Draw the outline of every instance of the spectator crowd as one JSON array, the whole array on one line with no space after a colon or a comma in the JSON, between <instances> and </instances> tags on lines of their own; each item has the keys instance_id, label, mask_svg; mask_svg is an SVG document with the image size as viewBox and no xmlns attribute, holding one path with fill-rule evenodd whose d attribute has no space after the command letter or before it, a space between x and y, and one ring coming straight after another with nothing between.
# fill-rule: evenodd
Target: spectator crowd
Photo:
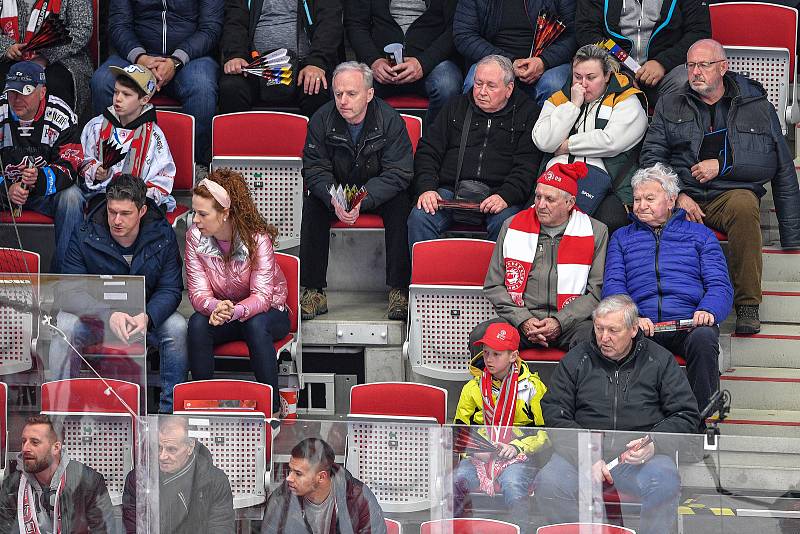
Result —
<instances>
[{"instance_id":1,"label":"spectator crowd","mask_svg":"<svg viewBox=\"0 0 800 534\"><path fill-rule=\"evenodd\" d=\"M93 74L87 50L93 10L88 0L3 2L0 71L6 82L0 103L3 208L37 211L56 220L52 273L144 275L147 311L136 316L110 311L102 322L123 342L140 335L160 353L161 413L171 413L173 385L214 376L213 346L244 339L256 380L272 385L277 408L277 362L273 342L288 335L287 279L275 260L276 228L259 213L242 175L227 169L209 169L213 115L269 107L293 107L309 117L303 160L304 191L300 246L300 313L306 321L325 313L330 224L357 226L363 213L379 214L385 230L388 319L406 320L413 245L465 226L496 242L483 289L499 318L477 325L470 336L472 379L464 386L454 422L477 427L498 446L496 453L463 457L454 473L456 515L463 513L466 496L479 489L493 494L496 479L510 508L526 511L529 487L535 484L555 523L573 520L577 481L575 444L541 433L508 429L517 426L693 433L704 427L700 414L718 389L719 324L735 309L737 335L758 334L762 263L759 203L771 183L783 248L800 247L800 193L792 156L774 109L758 81L730 70L723 46L712 40L708 6L700 0L648 3L607 0L459 0L257 0L178 0L163 4L133 0L111 0L107 27L112 53ZM327 532L350 516L353 525L374 523L374 495L333 461L328 444L308 441L292 451L291 482L270 500L264 533L279 524L303 524L314 532ZM596 477L642 497L642 532L668 532L677 502L677 473L667 445L633 441L625 470L596 466ZM195 119L197 169L184 256L166 214L176 209L172 191L176 168L152 101L167 95ZM76 472L74 493L100 491L92 471L73 461L68 469L52 423L33 419L23 439L52 444L49 475ZM103 331L81 318L82 296L71 293L60 304L57 323L78 351L97 342ZM400 114L384 99L400 95L427 97L424 133L415 152ZM72 36L70 44L30 52L22 46L49 14L59 14ZM519 351L554 347L567 351L548 385L519 358ZM56 378L78 377L81 360L58 338L50 346L50 365ZM539 55L532 55L538 15L546 10L566 27ZM253 74L251 60L285 48L290 63L271 78ZM185 425L162 429L193 455L204 476L216 478L206 452L185 439ZM633 73L597 44L612 38L641 66ZM366 197L354 206L343 205L330 191L340 185L366 189ZM50 478L16 477L22 499L32 498ZM193 313L188 320L177 311L183 293L183 269ZM529 462L549 446L555 451L541 471ZM52 511L25 519L31 525L54 521ZM621 402L609 400L609 387L625 392ZM727 235L727 260L716 233ZM345 35L355 60L345 62ZM685 328L664 328L665 323L682 321ZM673 355L686 360L684 376Z\"/></svg>"}]
</instances>

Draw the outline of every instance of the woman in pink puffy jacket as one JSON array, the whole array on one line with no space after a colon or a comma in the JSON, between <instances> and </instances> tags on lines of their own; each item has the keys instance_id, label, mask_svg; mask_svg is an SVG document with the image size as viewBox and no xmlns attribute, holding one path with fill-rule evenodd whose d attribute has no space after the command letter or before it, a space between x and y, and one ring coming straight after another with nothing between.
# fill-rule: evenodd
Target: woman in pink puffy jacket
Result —
<instances>
[{"instance_id":1,"label":"woman in pink puffy jacket","mask_svg":"<svg viewBox=\"0 0 800 534\"><path fill-rule=\"evenodd\" d=\"M255 207L243 177L237 173L226 169L212 173L193 189L194 224L187 230L185 258L189 298L196 311L189 320L188 333L189 362L193 380L212 379L214 372L213 346L243 338L248 347L252 366L257 380L273 387L273 410L278 411L278 379L277 356L272 342L287 336L290 326L289 313L286 302L288 292L286 279L276 262L273 246L278 229L266 223Z\"/></svg>"}]
</instances>

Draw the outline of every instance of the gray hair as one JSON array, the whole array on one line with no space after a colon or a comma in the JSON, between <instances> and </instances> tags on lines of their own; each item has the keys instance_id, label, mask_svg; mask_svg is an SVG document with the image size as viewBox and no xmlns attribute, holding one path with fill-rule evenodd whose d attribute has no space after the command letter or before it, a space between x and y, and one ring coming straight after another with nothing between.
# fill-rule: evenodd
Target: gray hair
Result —
<instances>
[{"instance_id":1,"label":"gray hair","mask_svg":"<svg viewBox=\"0 0 800 534\"><path fill-rule=\"evenodd\" d=\"M712 39L701 39L692 44L688 50L687 54L696 48L701 47L707 47L711 49L718 60L727 60L726 53L723 45L717 41Z\"/></svg>"},{"instance_id":2,"label":"gray hair","mask_svg":"<svg viewBox=\"0 0 800 534\"><path fill-rule=\"evenodd\" d=\"M507 85L514 81L515 76L511 60L504 56L494 54L483 57L477 64L476 68L483 65L494 63L500 68L503 73L503 81L504 85Z\"/></svg>"},{"instance_id":3,"label":"gray hair","mask_svg":"<svg viewBox=\"0 0 800 534\"><path fill-rule=\"evenodd\" d=\"M353 71L361 73L363 78L365 88L369 89L373 87L373 74L369 66L363 63L352 61L348 61L339 64L334 70L332 76L332 84L338 75L343 72Z\"/></svg>"},{"instance_id":4,"label":"gray hair","mask_svg":"<svg viewBox=\"0 0 800 534\"><path fill-rule=\"evenodd\" d=\"M640 168L634 175L631 180L631 186L634 191L641 185L648 182L654 182L659 184L665 192L669 198L677 198L680 192L678 180L678 176L671 167L659 162L648 168Z\"/></svg>"},{"instance_id":5,"label":"gray hair","mask_svg":"<svg viewBox=\"0 0 800 534\"><path fill-rule=\"evenodd\" d=\"M605 316L611 313L622 311L623 315L624 324L626 328L631 328L638 325L639 314L637 306L629 296L624 294L618 294L603 298L592 313L593 320L598 317Z\"/></svg>"},{"instance_id":6,"label":"gray hair","mask_svg":"<svg viewBox=\"0 0 800 534\"><path fill-rule=\"evenodd\" d=\"M580 63L592 60L597 60L600 64L604 75L610 72L618 73L620 68L619 63L615 58L614 59L606 49L594 44L587 44L578 49L573 59L572 64L574 66Z\"/></svg>"}]
</instances>

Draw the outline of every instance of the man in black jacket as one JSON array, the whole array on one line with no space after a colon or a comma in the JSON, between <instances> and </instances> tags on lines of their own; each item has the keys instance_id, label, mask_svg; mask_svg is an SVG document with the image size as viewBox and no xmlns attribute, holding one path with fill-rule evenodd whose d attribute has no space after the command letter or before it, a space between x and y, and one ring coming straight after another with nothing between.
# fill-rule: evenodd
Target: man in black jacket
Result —
<instances>
[{"instance_id":1,"label":"man in black jacket","mask_svg":"<svg viewBox=\"0 0 800 534\"><path fill-rule=\"evenodd\" d=\"M619 492L639 497L642 505L640 531L649 534L668 534L675 519L680 489L680 480L674 458L674 440L654 433L695 433L700 421L697 404L687 379L671 353L639 332L637 307L627 295L615 295L602 300L593 314L595 339L581 343L569 351L559 363L541 403L546 427L571 430L550 432L556 452L536 478L535 489L540 508L551 523L578 521L578 467L578 433L578 429L609 430L604 436L601 457L611 459L628 449L623 462L610 469L601 458L591 466L593 481L614 485ZM647 434L652 438L651 443L644 439Z\"/></svg>"},{"instance_id":2,"label":"man in black jacket","mask_svg":"<svg viewBox=\"0 0 800 534\"><path fill-rule=\"evenodd\" d=\"M432 121L447 101L461 92L463 77L460 64L453 42L452 23L457 0L344 0L345 14L344 21L349 41L359 61L371 66L376 83L376 94L381 97L410 93L427 96L430 102L425 120ZM384 51L385 46L396 43L402 45L402 62L398 63L389 59Z\"/></svg>"},{"instance_id":3,"label":"man in black jacket","mask_svg":"<svg viewBox=\"0 0 800 534\"><path fill-rule=\"evenodd\" d=\"M685 73L683 66L688 48L698 40L712 37L708 3L704 0L659 0L652 2L617 0L577 0L575 20L576 38L579 47L588 44L594 44L611 39L630 54L642 67L634 73L636 82L647 94L653 104L659 95L678 91L685 84Z\"/></svg>"},{"instance_id":4,"label":"man in black jacket","mask_svg":"<svg viewBox=\"0 0 800 534\"><path fill-rule=\"evenodd\" d=\"M408 249L406 222L410 209L408 190L413 171L412 149L404 122L398 113L382 100L374 97L371 68L363 63L345 62L335 69L332 82L335 101L322 106L310 120L303 156L304 178L307 193L304 197L299 258L302 265L300 284L305 287L301 300L302 319L310 319L327 311L327 299L325 294L330 224L337 219L347 226L356 225L362 212L372 212L381 216L385 230L386 262L386 281L390 288L388 318L404 320L407 313L407 290L410 277L410 260ZM367 195L360 204L349 211L331 198L330 187L348 186L365 187Z\"/></svg>"},{"instance_id":5,"label":"man in black jacket","mask_svg":"<svg viewBox=\"0 0 800 534\"><path fill-rule=\"evenodd\" d=\"M515 90L513 68L509 59L502 56L492 55L482 59L477 65L473 89L470 93L451 100L420 141L415 157L415 171L414 186L419 198L408 219L409 249L417 242L437 238L452 225L452 212L438 209L439 200L453 200L456 183L465 180L473 180L486 185L491 192L481 202L480 209L486 216L486 225L489 239L496 240L504 220L517 213L531 196L541 154L532 141L531 130L539 115L539 107L519 90ZM459 162L460 147L464 141L463 161ZM470 132L462 139L464 127Z\"/></svg>"},{"instance_id":6,"label":"man in black jacket","mask_svg":"<svg viewBox=\"0 0 800 534\"><path fill-rule=\"evenodd\" d=\"M158 456L159 478L157 495L159 502L159 533L164 534L197 534L201 533L232 534L236 531L232 492L227 475L213 464L209 450L190 435L187 418L176 416L163 416L159 419L158 440ZM137 534L137 516L147 517L141 507L137 512L137 485L147 485L147 480L137 480L136 470L132 470L127 476L123 492L122 516L126 534Z\"/></svg>"},{"instance_id":7,"label":"man in black jacket","mask_svg":"<svg viewBox=\"0 0 800 534\"><path fill-rule=\"evenodd\" d=\"M696 42L687 53L688 81L680 92L664 96L657 104L652 122L645 137L640 157L640 165L647 168L658 162L669 164L679 176L681 192L676 205L686 211L687 219L726 233L728 237L728 265L734 290L734 303L737 315L736 334L750 335L760 331L759 306L761 301L762 249L759 200L766 192L764 185L770 181L778 219L781 247L800 247L800 190L791 152L782 134L777 114L759 83L729 71L724 49L718 42L709 39Z\"/></svg>"},{"instance_id":8,"label":"man in black jacket","mask_svg":"<svg viewBox=\"0 0 800 534\"><path fill-rule=\"evenodd\" d=\"M36 415L28 418L23 428L21 450L16 470L5 479L0 490L0 532L7 534L23 534L35 532L55 532L63 534L110 534L116 531L112 505L103 477L91 468L69 458L48 415Z\"/></svg>"},{"instance_id":9,"label":"man in black jacket","mask_svg":"<svg viewBox=\"0 0 800 534\"><path fill-rule=\"evenodd\" d=\"M302 114L309 117L331 97L329 92L330 74L337 63L342 42L342 13L341 0L305 0L301 2L274 0L225 0L225 20L221 42L224 73L220 80L220 113L249 111L253 105L298 105ZM260 54L280 48L287 48L298 58L298 71L294 75L292 87L266 86L259 77L243 74L243 68L253 60L254 54Z\"/></svg>"},{"instance_id":10,"label":"man in black jacket","mask_svg":"<svg viewBox=\"0 0 800 534\"><path fill-rule=\"evenodd\" d=\"M292 449L287 478L270 496L260 534L308 533L331 534L351 533L366 534L386 534L386 526L381 508L376 498L365 484L355 478L343 467L335 463L334 451L326 441L316 438L306 438Z\"/></svg>"}]
</instances>

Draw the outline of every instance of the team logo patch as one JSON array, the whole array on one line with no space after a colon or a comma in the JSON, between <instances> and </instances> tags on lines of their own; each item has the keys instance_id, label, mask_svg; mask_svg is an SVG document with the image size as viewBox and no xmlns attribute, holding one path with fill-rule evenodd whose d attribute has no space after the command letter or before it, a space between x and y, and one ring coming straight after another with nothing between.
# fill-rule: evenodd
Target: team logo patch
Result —
<instances>
[{"instance_id":1,"label":"team logo patch","mask_svg":"<svg viewBox=\"0 0 800 534\"><path fill-rule=\"evenodd\" d=\"M128 73L133 74L137 73L144 74L145 72L144 68L140 65L136 64L131 64L123 69L124 71Z\"/></svg>"},{"instance_id":2,"label":"team logo patch","mask_svg":"<svg viewBox=\"0 0 800 534\"><path fill-rule=\"evenodd\" d=\"M577 294L572 296L564 300L562 307L562 308L578 298Z\"/></svg>"},{"instance_id":3,"label":"team logo patch","mask_svg":"<svg viewBox=\"0 0 800 534\"><path fill-rule=\"evenodd\" d=\"M153 93L155 90L156 86L156 82L151 78L152 79L148 80L146 89L147 93Z\"/></svg>"},{"instance_id":4,"label":"team logo patch","mask_svg":"<svg viewBox=\"0 0 800 534\"><path fill-rule=\"evenodd\" d=\"M525 279L526 271L521 262L514 260L506 259L506 286L509 291L517 291L522 287Z\"/></svg>"},{"instance_id":5,"label":"team logo patch","mask_svg":"<svg viewBox=\"0 0 800 534\"><path fill-rule=\"evenodd\" d=\"M496 339L501 340L505 340L506 338L507 333L505 329L503 329L499 331L496 336Z\"/></svg>"}]
</instances>

